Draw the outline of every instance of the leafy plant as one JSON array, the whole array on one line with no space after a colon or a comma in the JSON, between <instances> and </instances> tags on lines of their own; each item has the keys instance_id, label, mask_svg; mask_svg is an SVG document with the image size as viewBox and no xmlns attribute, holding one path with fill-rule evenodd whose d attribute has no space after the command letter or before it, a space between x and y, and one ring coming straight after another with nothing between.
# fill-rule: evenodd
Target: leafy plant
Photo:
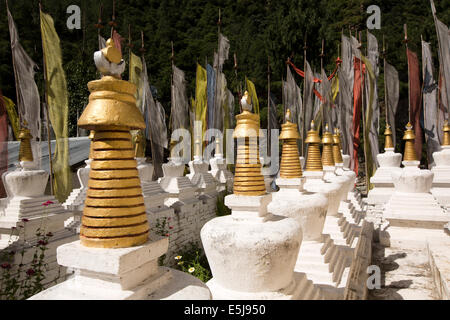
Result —
<instances>
[{"instance_id":1,"label":"leafy plant","mask_svg":"<svg viewBox=\"0 0 450 320\"><path fill-rule=\"evenodd\" d=\"M211 272L208 261L204 252L197 244L191 242L174 258L177 262L176 268L181 271L191 274L205 283L212 278Z\"/></svg>"}]
</instances>

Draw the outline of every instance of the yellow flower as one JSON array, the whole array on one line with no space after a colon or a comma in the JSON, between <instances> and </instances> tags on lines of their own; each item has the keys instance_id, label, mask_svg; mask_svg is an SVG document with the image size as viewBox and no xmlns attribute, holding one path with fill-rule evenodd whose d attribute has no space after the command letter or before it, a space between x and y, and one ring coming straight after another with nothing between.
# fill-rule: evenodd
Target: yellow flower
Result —
<instances>
[{"instance_id":1,"label":"yellow flower","mask_svg":"<svg viewBox=\"0 0 450 320\"><path fill-rule=\"evenodd\" d=\"M195 270L196 269L192 267L188 269L189 274L190 273L193 273Z\"/></svg>"},{"instance_id":2,"label":"yellow flower","mask_svg":"<svg viewBox=\"0 0 450 320\"><path fill-rule=\"evenodd\" d=\"M176 255L175 260L181 260L182 258L182 256L177 256Z\"/></svg>"}]
</instances>

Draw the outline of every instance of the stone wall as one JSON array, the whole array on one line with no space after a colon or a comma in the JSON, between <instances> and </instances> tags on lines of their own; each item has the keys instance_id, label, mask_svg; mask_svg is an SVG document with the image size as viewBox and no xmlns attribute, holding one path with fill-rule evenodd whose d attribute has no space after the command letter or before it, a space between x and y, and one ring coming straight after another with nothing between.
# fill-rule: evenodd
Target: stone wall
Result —
<instances>
[{"instance_id":1,"label":"stone wall","mask_svg":"<svg viewBox=\"0 0 450 320\"><path fill-rule=\"evenodd\" d=\"M200 236L200 231L205 224L210 220L216 217L217 197L213 197L206 195L199 195L194 198L173 203L170 207L164 207L156 209L151 209L148 213L148 218L152 232L157 233L161 235L168 234L169 240L169 248L164 260L164 265L174 266L176 263L175 257L187 246L191 243L197 244L200 247L202 247ZM158 222L161 226L166 221L165 228L158 227ZM218 195L223 198L223 193Z\"/></svg>"}]
</instances>

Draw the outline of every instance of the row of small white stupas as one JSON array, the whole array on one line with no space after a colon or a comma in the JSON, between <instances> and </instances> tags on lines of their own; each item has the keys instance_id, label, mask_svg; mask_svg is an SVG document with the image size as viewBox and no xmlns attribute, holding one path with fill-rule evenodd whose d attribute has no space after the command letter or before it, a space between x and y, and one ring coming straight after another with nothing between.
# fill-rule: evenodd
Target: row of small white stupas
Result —
<instances>
[{"instance_id":1,"label":"row of small white stupas","mask_svg":"<svg viewBox=\"0 0 450 320\"><path fill-rule=\"evenodd\" d=\"M406 142L403 160L401 154L395 153L390 126L385 133L386 137L385 152L378 155L380 167L370 181L373 186L368 195L368 214L373 216L380 243L388 247L409 247L418 250L425 249L428 255L428 262L435 289L436 297L442 299L449 299L450 274L448 270L450 261L448 250L450 246L450 231L449 227L450 215L448 211L450 207L450 126L446 120L443 127L444 137L441 150L433 154L435 165L429 170L418 169L420 164L414 149L414 141L415 137L411 124L407 125L405 134L403 138ZM403 168L399 167L403 163Z\"/></svg>"}]
</instances>

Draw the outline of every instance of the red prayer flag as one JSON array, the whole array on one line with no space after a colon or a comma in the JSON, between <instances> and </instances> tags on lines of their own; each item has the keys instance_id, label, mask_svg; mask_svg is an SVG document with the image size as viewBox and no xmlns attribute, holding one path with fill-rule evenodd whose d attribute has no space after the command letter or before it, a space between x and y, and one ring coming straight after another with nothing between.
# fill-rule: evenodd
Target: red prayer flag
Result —
<instances>
[{"instance_id":1,"label":"red prayer flag","mask_svg":"<svg viewBox=\"0 0 450 320\"><path fill-rule=\"evenodd\" d=\"M351 167L355 172L358 176L359 163L358 158L358 151L360 143L360 127L362 107L362 84L364 81L364 77L365 65L361 63L361 59L354 57L354 82L353 95L354 99L353 118L353 147L354 145L353 153L353 157L351 160ZM361 66L363 71L361 73Z\"/></svg>"},{"instance_id":2,"label":"red prayer flag","mask_svg":"<svg viewBox=\"0 0 450 320\"><path fill-rule=\"evenodd\" d=\"M422 111L421 94L420 76L419 67L419 63L418 59L417 54L407 48L407 54L409 71L410 99L410 114L411 118L410 121L414 128L416 138L415 141L415 150L419 161L421 160L422 154L422 141L423 143L422 134L422 129L420 123L420 116Z\"/></svg>"}]
</instances>

